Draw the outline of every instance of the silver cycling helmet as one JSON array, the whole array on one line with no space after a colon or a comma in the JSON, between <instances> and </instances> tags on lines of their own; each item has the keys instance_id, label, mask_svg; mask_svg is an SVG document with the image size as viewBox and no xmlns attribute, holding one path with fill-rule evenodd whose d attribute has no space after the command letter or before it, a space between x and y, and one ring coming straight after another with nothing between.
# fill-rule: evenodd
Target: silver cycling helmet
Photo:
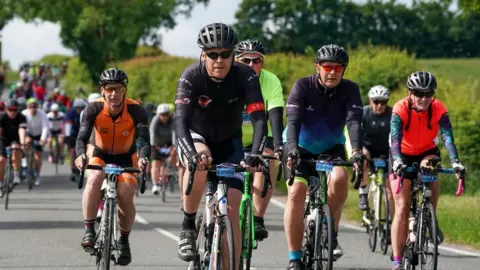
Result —
<instances>
[{"instance_id":1,"label":"silver cycling helmet","mask_svg":"<svg viewBox=\"0 0 480 270\"><path fill-rule=\"evenodd\" d=\"M368 93L368 97L371 99L376 100L388 100L390 96L390 92L389 89L384 86L380 85L378 85L371 88Z\"/></svg>"}]
</instances>

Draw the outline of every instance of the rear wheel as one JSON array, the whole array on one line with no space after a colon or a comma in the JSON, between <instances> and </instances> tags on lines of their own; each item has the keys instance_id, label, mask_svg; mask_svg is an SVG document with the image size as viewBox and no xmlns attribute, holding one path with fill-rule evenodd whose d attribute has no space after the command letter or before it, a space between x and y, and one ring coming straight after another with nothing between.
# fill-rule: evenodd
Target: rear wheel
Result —
<instances>
[{"instance_id":1,"label":"rear wheel","mask_svg":"<svg viewBox=\"0 0 480 270\"><path fill-rule=\"evenodd\" d=\"M381 202L383 202L383 210L381 206L380 211L380 245L382 252L383 255L387 254L390 240L390 221L389 204L388 197L386 192L386 188L383 184L381 187L382 192L381 195Z\"/></svg>"}]
</instances>

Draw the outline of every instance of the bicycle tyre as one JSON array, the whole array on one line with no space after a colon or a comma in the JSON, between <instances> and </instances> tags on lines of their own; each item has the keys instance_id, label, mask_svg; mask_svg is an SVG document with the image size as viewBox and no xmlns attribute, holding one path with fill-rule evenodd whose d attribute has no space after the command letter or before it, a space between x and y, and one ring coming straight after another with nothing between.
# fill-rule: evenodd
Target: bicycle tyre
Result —
<instances>
[{"instance_id":1,"label":"bicycle tyre","mask_svg":"<svg viewBox=\"0 0 480 270\"><path fill-rule=\"evenodd\" d=\"M198 254L196 259L189 264L188 270L201 270L204 263L204 261L203 261L205 250L204 251L205 245L205 227L204 216L205 215L201 214L197 217L196 224L197 237L196 244L196 249ZM204 248L202 253L201 250L202 250L200 247Z\"/></svg>"},{"instance_id":2,"label":"bicycle tyre","mask_svg":"<svg viewBox=\"0 0 480 270\"><path fill-rule=\"evenodd\" d=\"M34 167L33 169L34 163L34 152L33 145L31 145L29 151L27 159L27 183L28 189L30 192L33 188L34 174Z\"/></svg>"},{"instance_id":3,"label":"bicycle tyre","mask_svg":"<svg viewBox=\"0 0 480 270\"><path fill-rule=\"evenodd\" d=\"M10 191L12 183L11 164L7 160L7 164L5 172L6 180L4 184L4 192L6 193L5 196L5 210L8 210L9 198Z\"/></svg>"},{"instance_id":4,"label":"bicycle tyre","mask_svg":"<svg viewBox=\"0 0 480 270\"><path fill-rule=\"evenodd\" d=\"M167 186L166 181L167 183L168 175L167 177L162 179L161 186L162 198L162 202L166 203L166 192Z\"/></svg>"},{"instance_id":5,"label":"bicycle tyre","mask_svg":"<svg viewBox=\"0 0 480 270\"><path fill-rule=\"evenodd\" d=\"M383 201L384 207L383 215L384 213L384 219L380 216L381 228L380 226L381 234L380 244L381 250L383 255L386 255L388 251L390 236L390 222L389 203L385 185L381 185L381 201ZM380 215L383 213L381 211Z\"/></svg>"},{"instance_id":6,"label":"bicycle tyre","mask_svg":"<svg viewBox=\"0 0 480 270\"><path fill-rule=\"evenodd\" d=\"M218 243L218 251L212 250L212 254L217 253L216 269L224 269L223 264L223 256L224 252L223 250L224 244L223 246L225 234L224 236L225 232L227 240L228 248L228 259L229 269L235 269L235 250L234 243L233 230L231 222L228 216L224 215L219 217L215 226L219 226L218 237L217 239Z\"/></svg>"},{"instance_id":7,"label":"bicycle tyre","mask_svg":"<svg viewBox=\"0 0 480 270\"><path fill-rule=\"evenodd\" d=\"M422 210L420 219L421 221L421 226L418 226L418 233L419 237L418 242L419 261L420 269L429 269L436 270L438 261L438 242L437 235L436 218L436 214L433 205L429 202ZM428 242L431 242L431 246L433 250L429 252L432 256L433 260L433 268L428 268L424 267L423 261L429 248Z\"/></svg>"},{"instance_id":8,"label":"bicycle tyre","mask_svg":"<svg viewBox=\"0 0 480 270\"><path fill-rule=\"evenodd\" d=\"M99 269L105 270L109 270L110 266L112 250L112 243L114 215L114 205L112 199L106 199L105 202L103 211L107 211L105 214L105 227L104 238L102 242L103 246L101 252L101 257L100 262Z\"/></svg>"},{"instance_id":9,"label":"bicycle tyre","mask_svg":"<svg viewBox=\"0 0 480 270\"><path fill-rule=\"evenodd\" d=\"M242 221L242 251L240 263L240 269L250 270L253 245L253 213L251 205L251 201L247 200L244 203L244 207L243 211L244 215L244 219Z\"/></svg>"},{"instance_id":10,"label":"bicycle tyre","mask_svg":"<svg viewBox=\"0 0 480 270\"><path fill-rule=\"evenodd\" d=\"M326 203L322 207L322 212L316 216L315 225L315 239L313 267L314 270L332 270L334 261L333 254L333 237L334 231L333 218L330 209ZM323 251L326 250L326 256L324 256ZM324 217L326 220L326 225L323 221ZM324 224L326 226L324 231Z\"/></svg>"},{"instance_id":11,"label":"bicycle tyre","mask_svg":"<svg viewBox=\"0 0 480 270\"><path fill-rule=\"evenodd\" d=\"M58 139L55 139L55 149L56 149L54 158L55 166L56 175L58 175L59 164L60 152L60 147L58 143Z\"/></svg>"}]
</instances>

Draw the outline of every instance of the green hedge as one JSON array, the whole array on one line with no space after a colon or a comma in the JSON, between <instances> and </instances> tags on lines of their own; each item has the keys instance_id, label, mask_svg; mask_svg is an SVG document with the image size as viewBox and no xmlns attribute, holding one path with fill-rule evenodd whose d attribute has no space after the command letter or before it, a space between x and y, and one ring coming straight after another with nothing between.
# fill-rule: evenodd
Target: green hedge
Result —
<instances>
[{"instance_id":1,"label":"green hedge","mask_svg":"<svg viewBox=\"0 0 480 270\"><path fill-rule=\"evenodd\" d=\"M50 64L51 66L56 65L59 67L60 67L63 61L69 61L72 57L70 56L58 54L50 54L42 57L42 58L35 62L37 64L41 63L42 62L46 64Z\"/></svg>"}]
</instances>

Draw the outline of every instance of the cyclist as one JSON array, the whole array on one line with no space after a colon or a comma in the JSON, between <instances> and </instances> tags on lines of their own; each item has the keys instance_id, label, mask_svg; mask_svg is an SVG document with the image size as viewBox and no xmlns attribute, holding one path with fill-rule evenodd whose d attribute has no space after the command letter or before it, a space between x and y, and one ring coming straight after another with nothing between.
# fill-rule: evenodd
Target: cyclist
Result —
<instances>
[{"instance_id":1,"label":"cyclist","mask_svg":"<svg viewBox=\"0 0 480 270\"><path fill-rule=\"evenodd\" d=\"M360 186L359 193L359 201L358 206L360 210L364 210L368 209L368 180L369 176L367 162L369 160L383 156L386 158L389 156L389 144L390 122L392 112L392 108L386 104L388 104L390 93L389 89L381 85L378 85L371 88L368 93L369 101L369 105L364 106L363 111L362 127L363 135L363 153L366 158L367 159L364 163L364 169L363 180ZM389 192L389 199L393 199ZM393 209L393 205L389 208ZM386 172L385 176L389 175ZM389 184L387 180L387 185Z\"/></svg>"},{"instance_id":2,"label":"cyclist","mask_svg":"<svg viewBox=\"0 0 480 270\"><path fill-rule=\"evenodd\" d=\"M49 133L47 141L49 148L50 153L49 156L49 162L54 162L53 157L53 137L57 137L57 142L59 149L59 153L56 154L60 156L55 157L59 160L56 161L63 165L63 159L64 147L63 143L64 141L64 137L62 133L62 125L64 120L65 114L59 111L59 107L57 104L53 104L50 109L50 111L47 116L49 123Z\"/></svg>"},{"instance_id":3,"label":"cyclist","mask_svg":"<svg viewBox=\"0 0 480 270\"><path fill-rule=\"evenodd\" d=\"M86 106L85 102L81 99L75 99L73 103L73 108L66 114L64 119L65 123L65 142L69 151L70 155L71 175L70 179L74 182L79 171L76 167L74 162L76 158L75 147L75 142L78 135L79 130L80 126L80 116L83 110Z\"/></svg>"},{"instance_id":4,"label":"cyclist","mask_svg":"<svg viewBox=\"0 0 480 270\"><path fill-rule=\"evenodd\" d=\"M57 96L56 98L57 104L60 102L68 109L70 108L71 102L71 101L67 94L65 90L61 90Z\"/></svg>"},{"instance_id":5,"label":"cyclist","mask_svg":"<svg viewBox=\"0 0 480 270\"><path fill-rule=\"evenodd\" d=\"M25 116L27 120L27 135L25 143L27 149L32 146L32 141L39 141L39 145L33 146L35 151L34 155L35 165L35 176L36 180L35 184L36 186L40 185L40 173L42 165L42 149L46 141L49 129L49 124L47 116L44 111L38 109L39 105L37 100L35 98L31 98L27 100L27 109L23 110L22 112Z\"/></svg>"},{"instance_id":6,"label":"cyclist","mask_svg":"<svg viewBox=\"0 0 480 270\"><path fill-rule=\"evenodd\" d=\"M6 112L5 111L5 102L1 100L0 101L0 113Z\"/></svg>"},{"instance_id":7,"label":"cyclist","mask_svg":"<svg viewBox=\"0 0 480 270\"><path fill-rule=\"evenodd\" d=\"M287 113L287 127L283 133L284 143L287 143L285 150L287 154L285 174L287 180L290 176L290 168L295 160L302 159L317 158L319 154L329 155L331 159L346 160L344 130L345 125L347 125L356 168L361 163L363 158L361 150L361 125L363 108L357 83L342 78L349 62L349 56L343 48L335 44L322 46L317 52L316 63L316 70L317 74L297 80L292 89L287 101L286 109ZM301 260L301 246L303 230L303 210L310 176L316 175L315 169L303 164L298 164L294 184L289 187L284 221L288 244L290 261L287 269L305 269ZM337 259L343 255L343 251L338 243L337 237L342 207L347 197L348 191L348 174L346 169L342 167L335 167L329 176L328 185L328 204L334 219L333 254Z\"/></svg>"},{"instance_id":8,"label":"cyclist","mask_svg":"<svg viewBox=\"0 0 480 270\"><path fill-rule=\"evenodd\" d=\"M434 98L437 82L435 77L431 72L417 71L409 75L406 85L408 89L408 96L394 104L391 122L391 158L393 173L405 166L410 166L415 162L425 165L428 158L440 156L437 135L439 131L449 156L453 169L466 170L459 159L453 136L453 130L446 107L440 100ZM402 191L398 194L394 194L395 210L391 231L393 258L393 269L402 269L402 258L407 235L407 225L411 199L411 181L404 181ZM432 203L436 209L439 197L439 181L432 183ZM439 245L443 242L443 235L437 223L437 236ZM404 173L404 180L411 180L415 176L410 173ZM398 179L392 179L391 186L396 186Z\"/></svg>"},{"instance_id":9,"label":"cyclist","mask_svg":"<svg viewBox=\"0 0 480 270\"><path fill-rule=\"evenodd\" d=\"M235 54L236 60L250 66L256 73L260 81L261 89L267 112L267 116L270 121L271 129L269 130L266 145L263 154L270 155L275 154L279 155L283 152L282 133L284 128L283 123L283 115L284 101L281 82L276 75L267 70L263 69L265 51L261 41L249 39L244 41L239 42L235 48ZM254 212L255 234L256 240L262 240L268 237L268 232L265 227L264 222L264 216L273 192L273 185L264 199L260 195L263 185L263 177L262 173L258 172L255 174L253 199L254 203ZM242 136L244 148L250 148L252 143L252 126L250 120L245 118L242 126L243 138ZM275 171L275 161L270 161L270 179L274 179ZM246 111L243 112L246 116Z\"/></svg>"},{"instance_id":10,"label":"cyclist","mask_svg":"<svg viewBox=\"0 0 480 270\"><path fill-rule=\"evenodd\" d=\"M94 149L87 163L103 166L112 163L124 167L139 167L142 171L146 165L147 157L150 153L149 135L147 118L145 110L136 102L126 97L128 78L125 72L116 68L111 68L102 72L99 81L103 98L89 103L83 113L75 149L78 156L75 161L77 168L81 169L84 163L87 145L93 131ZM134 174L125 173L119 176L117 190L119 223L121 235L118 241L119 252L118 265L129 265L132 259L129 242L129 236L135 217L135 206L133 200L136 188L136 178ZM100 191L105 175L103 171L93 171L89 172L88 178L83 193L83 211L85 223L85 233L81 245L87 253L91 252L95 244L96 235L94 227L97 207L100 200ZM137 143L140 147L138 157L136 147Z\"/></svg>"},{"instance_id":11,"label":"cyclist","mask_svg":"<svg viewBox=\"0 0 480 270\"><path fill-rule=\"evenodd\" d=\"M207 174L204 170L212 160L217 164L226 162L238 164L244 157L241 134L242 112L245 104L254 128L252 154L261 154L264 148L266 128L265 108L258 78L253 69L245 65L235 62L233 58L233 50L237 39L235 31L229 26L222 23L212 23L200 29L197 39L197 43L202 50L201 59L184 70L177 84L175 116L175 133L177 140L179 156L186 171L184 178L188 178L189 173L186 165L196 161L198 165L191 194L184 197L184 218L178 244L178 255L181 260L191 261L196 258L197 252L195 245L196 237L195 220L205 185ZM243 183L237 179L232 179L227 184L231 187L228 191L229 216L231 220L234 233L235 253L235 261L239 262L241 247L241 234L239 226L239 209L243 188ZM250 156L245 159L250 171L252 167L256 167L261 163L258 156Z\"/></svg>"},{"instance_id":12,"label":"cyclist","mask_svg":"<svg viewBox=\"0 0 480 270\"><path fill-rule=\"evenodd\" d=\"M152 149L151 157L152 161L151 169L152 181L152 193L157 195L161 189L160 183L163 181L167 181L168 177L168 169L164 166L164 162L168 162L174 166L175 166L177 157L177 152L173 143L174 141L174 129L173 120L170 114L170 107L166 104L161 104L157 107L156 114L153 118L150 124L150 138ZM160 149L164 147L170 148L170 152L166 154L160 153Z\"/></svg>"},{"instance_id":13,"label":"cyclist","mask_svg":"<svg viewBox=\"0 0 480 270\"><path fill-rule=\"evenodd\" d=\"M5 103L6 113L0 115L0 188L2 188L1 196L3 196L5 190L3 189L4 169L6 165L6 147L11 145L13 147L17 148L25 143L26 131L25 132L27 120L24 115L18 112L19 107L17 101L12 98ZM15 150L12 155L14 175L13 181L13 185L17 185L20 184L20 171L21 153Z\"/></svg>"}]
</instances>

